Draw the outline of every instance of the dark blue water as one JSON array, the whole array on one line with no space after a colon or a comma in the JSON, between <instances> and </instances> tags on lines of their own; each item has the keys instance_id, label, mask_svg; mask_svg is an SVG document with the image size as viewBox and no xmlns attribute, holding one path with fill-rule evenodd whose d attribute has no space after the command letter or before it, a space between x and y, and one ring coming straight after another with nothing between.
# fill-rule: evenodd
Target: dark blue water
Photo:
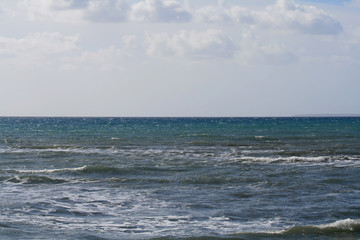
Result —
<instances>
[{"instance_id":1,"label":"dark blue water","mask_svg":"<svg viewBox=\"0 0 360 240\"><path fill-rule=\"evenodd\" d=\"M217 239L221 238L238 239L360 239L360 118L342 118L0 118L0 239Z\"/></svg>"}]
</instances>

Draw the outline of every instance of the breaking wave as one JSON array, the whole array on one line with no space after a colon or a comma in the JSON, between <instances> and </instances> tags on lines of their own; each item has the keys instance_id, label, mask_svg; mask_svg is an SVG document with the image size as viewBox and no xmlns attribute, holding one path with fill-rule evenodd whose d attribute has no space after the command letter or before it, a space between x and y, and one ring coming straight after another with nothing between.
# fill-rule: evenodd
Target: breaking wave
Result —
<instances>
[{"instance_id":1,"label":"breaking wave","mask_svg":"<svg viewBox=\"0 0 360 240\"><path fill-rule=\"evenodd\" d=\"M360 167L360 160L359 156L301 156L277 157L276 156L270 157L264 157L244 156L239 157L235 157L230 160L234 162L251 163L265 163L263 164L272 163L298 164L324 165L332 165L336 167Z\"/></svg>"},{"instance_id":2,"label":"breaking wave","mask_svg":"<svg viewBox=\"0 0 360 240\"><path fill-rule=\"evenodd\" d=\"M5 181L8 182L22 184L57 184L66 182L66 180L62 179L57 179L44 176L28 175L30 176L15 176L8 179Z\"/></svg>"},{"instance_id":3,"label":"breaking wave","mask_svg":"<svg viewBox=\"0 0 360 240\"><path fill-rule=\"evenodd\" d=\"M360 219L343 219L345 220L340 220L332 223L319 225L307 226L295 226L281 232L282 233L289 234L308 233L323 234L327 234L345 232L349 232L360 233Z\"/></svg>"},{"instance_id":4,"label":"breaking wave","mask_svg":"<svg viewBox=\"0 0 360 240\"><path fill-rule=\"evenodd\" d=\"M331 236L333 240L334 239L349 239L348 237L360 236L360 219L346 219L342 220L339 220L335 222L327 224L314 225L302 226L293 226L289 228L282 230L271 231L257 232L242 232L234 234L238 236L251 238L252 237L264 239L299 239L297 238L306 239L312 239L321 237L321 239L327 236Z\"/></svg>"},{"instance_id":5,"label":"breaking wave","mask_svg":"<svg viewBox=\"0 0 360 240\"><path fill-rule=\"evenodd\" d=\"M4 170L8 172L23 173L35 173L33 174L40 173L48 173L65 172L71 172L82 171L86 169L88 167L85 165L81 167L72 168L68 168L50 169L32 170Z\"/></svg>"}]
</instances>

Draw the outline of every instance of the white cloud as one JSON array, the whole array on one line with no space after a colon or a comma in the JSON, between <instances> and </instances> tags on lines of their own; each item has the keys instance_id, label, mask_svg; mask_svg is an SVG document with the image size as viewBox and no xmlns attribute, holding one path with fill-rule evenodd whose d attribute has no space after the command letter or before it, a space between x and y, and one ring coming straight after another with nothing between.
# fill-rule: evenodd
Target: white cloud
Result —
<instances>
[{"instance_id":1,"label":"white cloud","mask_svg":"<svg viewBox=\"0 0 360 240\"><path fill-rule=\"evenodd\" d=\"M73 50L77 47L78 36L65 36L59 33L34 33L30 34L23 38L10 38L0 37L0 52L5 53L12 55L33 54L45 55L62 53Z\"/></svg>"},{"instance_id":2,"label":"white cloud","mask_svg":"<svg viewBox=\"0 0 360 240\"><path fill-rule=\"evenodd\" d=\"M92 21L99 22L122 22L127 20L128 16L127 17L129 7L128 2L125 0L91 0L93 1L89 1L85 14L86 18Z\"/></svg>"},{"instance_id":3,"label":"white cloud","mask_svg":"<svg viewBox=\"0 0 360 240\"><path fill-rule=\"evenodd\" d=\"M335 18L324 11L314 6L302 5L296 3L292 0L279 0L273 5L271 5L261 10L252 10L235 4L229 7L225 7L221 4L197 8L193 6L191 10L188 5L185 6L181 1L173 0L141 0L136 2L127 0L23 0L22 5L28 13L29 20L50 20L64 22L77 22L85 20L97 22L163 22L189 22L193 20L199 22L223 24L249 24L265 28L286 30L290 30L307 34L339 34L342 30L342 25ZM352 5L356 4L359 0L352 2Z\"/></svg>"},{"instance_id":4,"label":"white cloud","mask_svg":"<svg viewBox=\"0 0 360 240\"><path fill-rule=\"evenodd\" d=\"M198 9L195 13L195 17L198 22L212 23L221 24L226 23L230 23L237 24L235 23L246 24L250 24L254 23L254 17L252 11L249 10L245 8L238 6L234 6L230 8L225 8L221 6L205 6L205 7Z\"/></svg>"},{"instance_id":5,"label":"white cloud","mask_svg":"<svg viewBox=\"0 0 360 240\"><path fill-rule=\"evenodd\" d=\"M122 22L126 21L147 22L182 22L191 20L191 15L182 4L175 0L143 0L135 3L128 0L24 0L20 5L26 9L30 20L46 20L50 19L54 21L65 22L78 22L84 19L96 22Z\"/></svg>"},{"instance_id":6,"label":"white cloud","mask_svg":"<svg viewBox=\"0 0 360 240\"><path fill-rule=\"evenodd\" d=\"M78 35L70 36L65 36L59 33L46 33L36 33L30 34L23 38L10 38L0 37L0 60L22 65L44 64L48 63L48 56L66 53L77 49Z\"/></svg>"},{"instance_id":7,"label":"white cloud","mask_svg":"<svg viewBox=\"0 0 360 240\"><path fill-rule=\"evenodd\" d=\"M12 10L5 8L1 8L0 6L0 17L3 16L7 16L5 15L10 16L15 16L15 12Z\"/></svg>"},{"instance_id":8,"label":"white cloud","mask_svg":"<svg viewBox=\"0 0 360 240\"><path fill-rule=\"evenodd\" d=\"M85 19L98 22L117 22L126 21L129 7L127 0L22 0L24 1L19 5L26 9L29 20L50 20L58 22L81 22Z\"/></svg>"},{"instance_id":9,"label":"white cloud","mask_svg":"<svg viewBox=\"0 0 360 240\"><path fill-rule=\"evenodd\" d=\"M228 10L228 14L235 23L239 23L250 24L254 23L255 20L253 15L252 11L249 10L245 8L243 8L239 6L235 6L231 8Z\"/></svg>"},{"instance_id":10,"label":"white cloud","mask_svg":"<svg viewBox=\"0 0 360 240\"><path fill-rule=\"evenodd\" d=\"M73 70L83 68L88 69L92 69L104 71L113 70L122 70L122 63L125 57L125 55L122 50L119 49L114 46L110 46L110 47L93 51L83 51L79 56L73 57L68 57L63 59L63 63L60 67L61 70Z\"/></svg>"},{"instance_id":11,"label":"white cloud","mask_svg":"<svg viewBox=\"0 0 360 240\"><path fill-rule=\"evenodd\" d=\"M24 0L18 5L25 9L27 13L28 19L32 21L37 20L47 21L49 20L59 22L64 22L68 23L81 22L83 18L83 13L82 9L75 8L71 8L73 1L69 0Z\"/></svg>"},{"instance_id":12,"label":"white cloud","mask_svg":"<svg viewBox=\"0 0 360 240\"><path fill-rule=\"evenodd\" d=\"M360 7L360 0L352 0L349 2L345 4L352 7Z\"/></svg>"},{"instance_id":13,"label":"white cloud","mask_svg":"<svg viewBox=\"0 0 360 240\"><path fill-rule=\"evenodd\" d=\"M332 59L335 63L337 59L340 62L346 62L349 64L359 64L360 62L360 26L358 26L351 30L352 31L349 30L342 35L337 45L340 49L340 51L336 52L334 51L336 48L332 51L333 55L334 53L336 54L332 56Z\"/></svg>"},{"instance_id":14,"label":"white cloud","mask_svg":"<svg viewBox=\"0 0 360 240\"><path fill-rule=\"evenodd\" d=\"M271 65L275 65L288 64L293 63L297 61L297 56L292 53L280 44L276 43L263 43L255 36L250 32L245 32L242 37L242 40L240 45L241 47L236 56L238 61L243 65L262 64Z\"/></svg>"},{"instance_id":15,"label":"white cloud","mask_svg":"<svg viewBox=\"0 0 360 240\"><path fill-rule=\"evenodd\" d=\"M146 0L133 4L131 8L130 19L131 20L139 22L185 22L191 20L191 15L178 1L172 0Z\"/></svg>"},{"instance_id":16,"label":"white cloud","mask_svg":"<svg viewBox=\"0 0 360 240\"><path fill-rule=\"evenodd\" d=\"M147 53L151 56L164 56L187 57L200 58L217 57L228 58L233 56L236 49L236 47L230 38L228 37L220 30L211 29L204 32L188 31L180 31L179 33L171 35L167 33L154 33L146 35L145 44L147 47Z\"/></svg>"},{"instance_id":17,"label":"white cloud","mask_svg":"<svg viewBox=\"0 0 360 240\"><path fill-rule=\"evenodd\" d=\"M275 5L269 6L264 10L256 13L258 22L265 27L271 28L286 29L303 33L308 34L337 34L342 31L342 27L340 22L333 17L322 10L314 6L302 6L298 4L291 0L278 0Z\"/></svg>"},{"instance_id":18,"label":"white cloud","mask_svg":"<svg viewBox=\"0 0 360 240\"><path fill-rule=\"evenodd\" d=\"M212 23L250 24L256 26L274 29L289 30L309 34L337 34L342 31L342 27L339 21L324 11L314 6L300 5L291 0L279 0L273 5L271 5L262 10L250 10L237 5L227 8L221 6L207 6L196 10L196 20L201 22Z\"/></svg>"},{"instance_id":19,"label":"white cloud","mask_svg":"<svg viewBox=\"0 0 360 240\"><path fill-rule=\"evenodd\" d=\"M125 49L134 50L138 48L139 44L139 40L137 36L135 35L126 35L122 37L122 41L125 48Z\"/></svg>"},{"instance_id":20,"label":"white cloud","mask_svg":"<svg viewBox=\"0 0 360 240\"><path fill-rule=\"evenodd\" d=\"M227 14L226 10L217 6L206 6L197 10L195 15L198 22L213 23L229 23L231 20L230 16Z\"/></svg>"}]
</instances>

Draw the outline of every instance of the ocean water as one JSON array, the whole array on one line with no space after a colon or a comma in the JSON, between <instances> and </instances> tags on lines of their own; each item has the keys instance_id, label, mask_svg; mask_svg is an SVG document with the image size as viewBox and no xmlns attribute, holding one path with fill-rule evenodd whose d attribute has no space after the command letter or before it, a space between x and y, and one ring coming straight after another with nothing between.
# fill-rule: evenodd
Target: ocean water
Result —
<instances>
[{"instance_id":1,"label":"ocean water","mask_svg":"<svg viewBox=\"0 0 360 240\"><path fill-rule=\"evenodd\" d=\"M339 118L83 118L2 118L0 120L0 239L260 239L360 239L360 118L353 117Z\"/></svg>"}]
</instances>

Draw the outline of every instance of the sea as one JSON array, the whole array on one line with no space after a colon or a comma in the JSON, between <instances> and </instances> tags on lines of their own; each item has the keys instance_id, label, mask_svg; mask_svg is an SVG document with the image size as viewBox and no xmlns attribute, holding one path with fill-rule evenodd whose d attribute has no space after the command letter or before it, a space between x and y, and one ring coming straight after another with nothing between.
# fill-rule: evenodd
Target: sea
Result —
<instances>
[{"instance_id":1,"label":"sea","mask_svg":"<svg viewBox=\"0 0 360 240\"><path fill-rule=\"evenodd\" d=\"M360 117L217 118L98 118L0 117L0 239L174 239L342 239L351 240L360 239Z\"/></svg>"}]
</instances>

